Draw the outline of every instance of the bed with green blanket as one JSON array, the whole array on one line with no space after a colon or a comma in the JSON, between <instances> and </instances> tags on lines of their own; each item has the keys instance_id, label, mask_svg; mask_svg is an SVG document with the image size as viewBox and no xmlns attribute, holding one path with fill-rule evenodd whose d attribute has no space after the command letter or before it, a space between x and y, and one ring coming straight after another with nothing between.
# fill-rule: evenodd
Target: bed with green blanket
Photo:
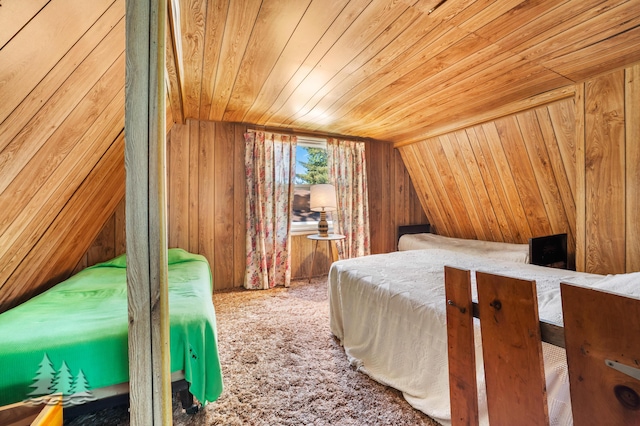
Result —
<instances>
[{"instance_id":1,"label":"bed with green blanket","mask_svg":"<svg viewBox=\"0 0 640 426\"><path fill-rule=\"evenodd\" d=\"M128 321L126 279L126 257L123 255L88 268L30 300L0 315L0 405L31 399L36 400L40 395L61 392L64 396L66 406L94 400L99 389L128 382ZM180 249L169 249L169 295L171 358L171 372L182 372L192 394L203 404L216 400L221 393L223 384L217 348L216 321L212 297L212 282L209 264L203 256L192 254Z\"/></svg>"}]
</instances>

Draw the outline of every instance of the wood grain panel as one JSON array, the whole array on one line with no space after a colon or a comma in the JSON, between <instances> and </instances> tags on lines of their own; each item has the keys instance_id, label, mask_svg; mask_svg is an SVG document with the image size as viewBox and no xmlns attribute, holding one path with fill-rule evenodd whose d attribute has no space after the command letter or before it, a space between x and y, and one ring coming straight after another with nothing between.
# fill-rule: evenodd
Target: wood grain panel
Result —
<instances>
[{"instance_id":1,"label":"wood grain panel","mask_svg":"<svg viewBox=\"0 0 640 426\"><path fill-rule=\"evenodd\" d=\"M304 235L294 235L291 239L291 275L292 279L305 279L309 277L311 272L311 277L326 275L329 271L332 261L328 243L323 241L318 242L315 259L312 259L314 248L316 242L309 239ZM309 271L312 265L313 260L313 271Z\"/></svg>"},{"instance_id":2,"label":"wood grain panel","mask_svg":"<svg viewBox=\"0 0 640 426\"><path fill-rule=\"evenodd\" d=\"M576 97L575 101L576 115L576 127L575 131L576 147L575 151L576 165L576 264L576 270L581 271L586 271L586 192L585 143L585 122L586 118L585 111L585 84L579 84L576 88Z\"/></svg>"},{"instance_id":3,"label":"wood grain panel","mask_svg":"<svg viewBox=\"0 0 640 426\"><path fill-rule=\"evenodd\" d=\"M627 368L637 368L637 361L640 356L640 341L636 338L640 323L640 300L603 291L561 283L561 291L565 333L566 348L573 418L576 425L599 424L618 424L631 425L640 423L640 412L637 408L637 396L640 391L640 384L626 373L610 367L609 362L614 361ZM594 316L601 320L594 321Z\"/></svg>"},{"instance_id":4,"label":"wood grain panel","mask_svg":"<svg viewBox=\"0 0 640 426\"><path fill-rule=\"evenodd\" d=\"M244 180L244 143L243 134L246 127L241 125L190 120L183 125L175 124L169 135L170 149L168 153L169 208L169 233L171 246L202 254L207 258L212 269L215 290L225 289L243 286L245 263Z\"/></svg>"},{"instance_id":5,"label":"wood grain panel","mask_svg":"<svg viewBox=\"0 0 640 426\"><path fill-rule=\"evenodd\" d=\"M551 230L547 216L546 216L539 188L535 183L535 178L531 161L527 154L526 148L517 122L515 117L512 116L507 118L496 120L496 127L499 133L503 148L517 192L517 196L520 200L525 213L531 232L534 236L551 234Z\"/></svg>"},{"instance_id":6,"label":"wood grain panel","mask_svg":"<svg viewBox=\"0 0 640 426\"><path fill-rule=\"evenodd\" d=\"M251 35L234 83L232 92L225 109L223 120L233 122L242 121L245 113L253 103L268 76L280 57L272 55L264 46L271 46L281 52L289 41L292 33L296 30L303 15L307 9L311 0L301 0L293 2L279 0L263 1ZM268 31L273 27L279 28L278 32ZM304 27L299 29L304 32ZM326 9L330 5L324 5Z\"/></svg>"},{"instance_id":7,"label":"wood grain panel","mask_svg":"<svg viewBox=\"0 0 640 426\"><path fill-rule=\"evenodd\" d=\"M118 23L123 19L124 9L124 0L117 0L54 66L38 84L10 114L0 125L2 129L0 133L0 150L4 149L25 127L41 109L49 110L48 114L65 113L65 104L60 105L61 100L71 101L62 94L74 87L72 83L91 82L88 73L100 73L94 67L105 67L109 65L105 59L111 57L110 50L120 46L120 52L124 51L124 41L123 26ZM60 119L49 116L45 119L41 118L41 122L53 124ZM104 62L98 65L97 61Z\"/></svg>"},{"instance_id":8,"label":"wood grain panel","mask_svg":"<svg viewBox=\"0 0 640 426\"><path fill-rule=\"evenodd\" d=\"M235 182L234 175L236 171L233 166L234 161L232 156L236 153L234 149L235 144L243 145L243 139L236 140L235 126L216 125L214 142L212 147L215 151L214 168L215 172L213 180L215 182L214 195L213 225L216 244L214 257L216 267L214 273L214 278L219 288L230 288L234 286L234 263L236 259L234 255L234 246L228 242L234 242L234 230L235 214L241 214L235 210ZM244 191L240 191L240 196L244 196ZM244 150L240 153L244 154Z\"/></svg>"},{"instance_id":9,"label":"wood grain panel","mask_svg":"<svg viewBox=\"0 0 640 426\"><path fill-rule=\"evenodd\" d=\"M105 223L102 229L87 251L84 254L71 274L75 274L83 269L96 263L103 262L109 260L114 256L118 256L126 252L125 217L125 201L124 197L119 203L111 217Z\"/></svg>"},{"instance_id":10,"label":"wood grain panel","mask_svg":"<svg viewBox=\"0 0 640 426\"><path fill-rule=\"evenodd\" d=\"M122 133L115 141L71 197L65 200L66 204L27 255L21 256L19 265L7 280L3 280L2 292L0 292L0 313L43 291L69 276L78 261L86 251L124 195L124 138Z\"/></svg>"},{"instance_id":11,"label":"wood grain panel","mask_svg":"<svg viewBox=\"0 0 640 426\"><path fill-rule=\"evenodd\" d=\"M431 191L431 187L425 184L426 177L421 166L422 157L416 154L416 146L410 146L405 149L398 149L410 178L415 183L414 185L418 199L423 207L428 220L434 232L442 232L437 229L447 223L440 216L440 211L436 208L435 203L429 200L435 199Z\"/></svg>"},{"instance_id":12,"label":"wood grain panel","mask_svg":"<svg viewBox=\"0 0 640 426\"><path fill-rule=\"evenodd\" d=\"M214 283L214 288L218 286L219 271L226 267L216 259L217 249L223 244L215 244L223 241L217 234L218 229L216 220L225 220L224 216L218 217L216 213L217 207L216 190L219 185L217 178L220 172L219 168L217 146L220 142L217 137L217 132L221 126L213 122L189 120L188 124L193 124L192 129L197 125L199 129L198 134L190 134L190 143L199 147L197 158L190 158L190 168L197 163L196 172L190 172L190 180L194 183L193 176L197 181L197 215L190 218L190 234L197 233L198 242L195 248L190 242L190 251L196 252L205 256L210 262ZM194 136L199 139L194 141ZM193 204L190 208L194 209Z\"/></svg>"},{"instance_id":13,"label":"wood grain panel","mask_svg":"<svg viewBox=\"0 0 640 426\"><path fill-rule=\"evenodd\" d=\"M523 184L518 187L521 198L526 198L522 195L528 189L532 192L526 197L533 202L534 208L531 213L527 211L531 229L535 236L556 233L567 230L566 217L563 212L564 208L559 200L556 179L549 165L549 158L542 137L540 126L534 111L519 114L515 116L516 122L511 123L519 128L520 135L518 147L519 151L514 151L520 159L525 159L525 167L518 167L514 158L510 158L510 163L515 166L514 176L524 177ZM536 182L532 190L529 182ZM517 146L507 142L505 146Z\"/></svg>"},{"instance_id":14,"label":"wood grain panel","mask_svg":"<svg viewBox=\"0 0 640 426\"><path fill-rule=\"evenodd\" d=\"M3 66L0 70L0 96L3 100L0 106L0 123L4 120L10 113L69 50L74 44L108 8L114 0L98 0L94 2L87 2L80 0L52 0L30 20L28 24L23 28L5 45L0 50L0 62ZM66 12L73 10L73 19L65 18ZM46 40L46 43L33 43L33 40ZM33 62L28 58L37 58L37 63Z\"/></svg>"},{"instance_id":15,"label":"wood grain panel","mask_svg":"<svg viewBox=\"0 0 640 426\"><path fill-rule=\"evenodd\" d=\"M478 303L482 340L482 345L486 384L488 416L491 423L500 425L515 424L526 418L525 424L538 425L549 425L547 398L535 281L520 280L508 277L477 272Z\"/></svg>"},{"instance_id":16,"label":"wood grain panel","mask_svg":"<svg viewBox=\"0 0 640 426\"><path fill-rule=\"evenodd\" d=\"M637 128L640 115L639 107L640 101L637 95L637 79L639 65L598 77L578 86L577 106L576 150L577 195L576 199L577 225L576 237L577 241L576 263L578 269L590 272L607 273L632 272L639 270L637 237L639 225L636 217L638 202L638 159Z\"/></svg>"},{"instance_id":17,"label":"wood grain panel","mask_svg":"<svg viewBox=\"0 0 640 426\"><path fill-rule=\"evenodd\" d=\"M438 138L441 144L446 161L460 196L460 201L466 205L479 205L478 199L475 195L475 191L472 191L469 180L472 179L465 165L461 160L460 155L460 151L457 145L457 139L455 134L451 134L442 136ZM473 230L473 239L488 240L490 235L485 235L485 230L489 233L489 227L483 212L475 209L467 211ZM452 194L451 188L447 193Z\"/></svg>"},{"instance_id":18,"label":"wood grain panel","mask_svg":"<svg viewBox=\"0 0 640 426\"><path fill-rule=\"evenodd\" d=\"M115 257L115 236L116 232L115 223L115 212L111 219L106 221L100 232L89 249L86 253L87 257L87 263L92 265Z\"/></svg>"},{"instance_id":19,"label":"wood grain panel","mask_svg":"<svg viewBox=\"0 0 640 426\"><path fill-rule=\"evenodd\" d=\"M1 270L8 271L13 263L19 260L20 256L13 258L19 252L25 253L40 237L40 232L44 231L86 175L120 131L122 124L123 107L122 103L123 95L122 91L112 101L107 110L92 123L85 133L70 150L64 141L64 134L50 140L47 144L0 196L0 201L6 214L2 223L2 244L0 250L3 256L10 256L13 260L5 262ZM78 122L74 125L81 129L82 123ZM3 271L0 275L6 278ZM49 167L46 162L52 162Z\"/></svg>"},{"instance_id":20,"label":"wood grain panel","mask_svg":"<svg viewBox=\"0 0 640 426\"><path fill-rule=\"evenodd\" d=\"M124 56L122 55L114 65L70 113L63 123L46 139L39 143L44 146L33 153L28 140L16 138L11 147L19 150L16 160L1 168L6 173L3 178L3 184L8 184L6 187L0 183L0 205L5 205L5 214L0 222L0 233L5 232L9 226L38 192L56 170L66 159L68 164L78 157L72 156L67 159L71 152L83 155L80 151L87 148L77 143L84 140L90 143L96 142L91 137L99 137L101 132L110 132L114 129L102 126L118 123L118 118L113 116L121 108L115 100L122 101L123 97L120 83L124 78ZM27 163L18 168L22 161ZM14 178L13 173L17 173Z\"/></svg>"},{"instance_id":21,"label":"wood grain panel","mask_svg":"<svg viewBox=\"0 0 640 426\"><path fill-rule=\"evenodd\" d=\"M309 43L300 51L305 54L303 63L297 67L294 74L290 76L285 87L281 89L269 107L263 110L261 115L257 122L267 124L271 122L271 118L283 108L288 108L290 113L296 112L299 107L298 105L287 105L293 93L302 83L341 36L350 26L353 20L357 18L360 14L371 2L370 0L351 0L345 7L340 10L340 14L331 21L320 21L326 25L319 34L317 29L310 34L321 35L320 39L309 38ZM309 81L306 85L309 89L309 95L314 93L318 86L314 81Z\"/></svg>"},{"instance_id":22,"label":"wood grain panel","mask_svg":"<svg viewBox=\"0 0 640 426\"><path fill-rule=\"evenodd\" d=\"M442 201L443 211L456 233L467 238L473 238L473 229L467 211L461 208L462 204L458 190L449 171L447 162L443 152L438 137L425 142L422 154L426 156L426 162L429 168L432 183L436 189L437 197Z\"/></svg>"},{"instance_id":23,"label":"wood grain panel","mask_svg":"<svg viewBox=\"0 0 640 426\"><path fill-rule=\"evenodd\" d=\"M312 1L281 53L279 58L268 75L254 102L246 111L242 121L253 123L258 121L265 110L273 106L274 99L279 97L281 91L291 83L295 81L299 82L306 67L303 67L309 53L310 46L315 46L345 7L349 0L326 0L322 2ZM279 107L274 106L274 111Z\"/></svg>"},{"instance_id":24,"label":"wood grain panel","mask_svg":"<svg viewBox=\"0 0 640 426\"><path fill-rule=\"evenodd\" d=\"M0 271L0 283L3 283L34 246L56 219L62 209L107 149L122 130L124 106L123 101L124 96L122 88L118 98L114 98L105 117L100 117L90 131L76 145L44 183L38 192L32 197L15 218L2 235L3 244L1 244L3 261ZM43 165L38 161L34 161L21 173L27 178L33 174L33 168L38 169ZM57 141L51 141L55 145ZM8 197L7 202L11 203ZM90 241L95 237L91 236Z\"/></svg>"},{"instance_id":25,"label":"wood grain panel","mask_svg":"<svg viewBox=\"0 0 640 426\"><path fill-rule=\"evenodd\" d=\"M451 426L475 426L479 425L475 349L473 321L473 305L471 295L471 279L469 271L445 266L444 270L445 278L445 293L447 302L446 313L448 366L449 372L449 388L451 408Z\"/></svg>"},{"instance_id":26,"label":"wood grain panel","mask_svg":"<svg viewBox=\"0 0 640 426\"><path fill-rule=\"evenodd\" d=\"M474 199L474 204L482 205L486 205L490 204L490 200L488 190L483 184L483 176L473 151L468 133L464 131L459 131L454 134L457 140L456 155L460 156L459 161L459 166L465 179L471 195ZM496 241L503 241L503 237L496 213L493 209L478 211L479 216L485 219L485 239ZM476 137L474 132L472 137Z\"/></svg>"},{"instance_id":27,"label":"wood grain panel","mask_svg":"<svg viewBox=\"0 0 640 426\"><path fill-rule=\"evenodd\" d=\"M625 201L626 209L626 232L625 236L626 252L626 272L633 272L640 271L640 221L636 220L640 208L640 65L625 69L625 127L626 149L625 155L626 173L626 197Z\"/></svg>"},{"instance_id":28,"label":"wood grain panel","mask_svg":"<svg viewBox=\"0 0 640 426\"><path fill-rule=\"evenodd\" d=\"M31 18L37 14L39 10L45 6L50 0L38 0L36 1L22 2L14 1L3 4L2 15L0 23L0 47L4 46Z\"/></svg>"},{"instance_id":29,"label":"wood grain panel","mask_svg":"<svg viewBox=\"0 0 640 426\"><path fill-rule=\"evenodd\" d=\"M345 66L345 57L350 58L356 57L364 49L371 45L379 35L378 26L387 29L407 10L407 7L416 1L402 2L387 2L371 1L354 15L345 31L340 34L334 33L339 36L313 68L307 72L304 79L300 84L291 94L284 105L275 114L280 124L288 124L296 117L300 117L307 113L310 107L306 105L307 101L335 75ZM375 21L375 26L370 24ZM273 122L273 117L268 120Z\"/></svg>"},{"instance_id":30,"label":"wood grain panel","mask_svg":"<svg viewBox=\"0 0 640 426\"><path fill-rule=\"evenodd\" d=\"M168 148L167 151L167 163L168 177L167 185L168 195L169 247L176 247L189 248L189 197L184 195L189 193L189 134L187 125L174 125L167 137Z\"/></svg>"},{"instance_id":31,"label":"wood grain panel","mask_svg":"<svg viewBox=\"0 0 640 426\"><path fill-rule=\"evenodd\" d=\"M180 17L179 15L181 34L175 35L181 38L182 51L183 55L181 59L183 66L181 71L183 73L181 93L185 117L200 117L200 104L202 89L202 80L205 37L205 22L207 2L196 0L180 0L179 3Z\"/></svg>"},{"instance_id":32,"label":"wood grain panel","mask_svg":"<svg viewBox=\"0 0 640 426\"><path fill-rule=\"evenodd\" d=\"M564 104L568 106L566 111L571 113L572 118L574 107L573 102L568 101L550 105L546 110L542 109L536 109L536 117L541 129L549 157L550 164L554 173L567 217L568 224L575 236L575 143L574 126L570 125L571 132L566 134L562 130L558 131L554 131L554 120L551 115L555 106L560 104ZM572 136L570 140L560 138L568 135ZM567 152L572 155L563 154L563 152ZM569 157L568 162L563 159ZM560 150L560 146L565 147Z\"/></svg>"},{"instance_id":33,"label":"wood grain panel","mask_svg":"<svg viewBox=\"0 0 640 426\"><path fill-rule=\"evenodd\" d=\"M188 199L189 207L186 213L189 217L188 238L188 251L195 253L200 253L199 239L200 217L199 219L200 208L199 204L200 196L200 157L201 153L200 144L206 142L201 140L200 133L200 123L196 120L188 120L186 124L189 134L189 156L188 179L189 184L188 189Z\"/></svg>"},{"instance_id":34,"label":"wood grain panel","mask_svg":"<svg viewBox=\"0 0 640 426\"><path fill-rule=\"evenodd\" d=\"M394 196L394 203L392 209L395 216L395 231L397 231L397 226L428 223L428 219L423 210L415 188L411 180L409 173L405 167L400 153L397 149L393 149L393 166L395 174L395 183L392 187L392 193ZM394 232L394 242L398 239Z\"/></svg>"},{"instance_id":35,"label":"wood grain panel","mask_svg":"<svg viewBox=\"0 0 640 426\"><path fill-rule=\"evenodd\" d=\"M205 33L202 73L202 80L201 85L202 89L200 111L199 117L190 117L208 121L213 99L217 72L219 64L221 60L221 47L226 24L225 20L228 12L229 2L226 0L212 0L207 2Z\"/></svg>"},{"instance_id":36,"label":"wood grain panel","mask_svg":"<svg viewBox=\"0 0 640 426\"><path fill-rule=\"evenodd\" d=\"M625 223L624 208L612 208L612 206L625 206L625 177L624 82L624 69L589 81L585 83L585 159L586 177L585 181L586 193L586 266L587 272L620 273L625 271Z\"/></svg>"},{"instance_id":37,"label":"wood grain panel","mask_svg":"<svg viewBox=\"0 0 640 426\"><path fill-rule=\"evenodd\" d=\"M556 102L425 140L421 142L398 147L418 192L433 226L440 234L457 237L526 244L531 237L559 232L568 232L571 257L575 251L575 221L576 209L572 191L568 182L570 173L575 173L574 155L573 118L573 99L565 99Z\"/></svg>"},{"instance_id":38,"label":"wood grain panel","mask_svg":"<svg viewBox=\"0 0 640 426\"><path fill-rule=\"evenodd\" d=\"M483 148L485 156L493 158L495 175L494 180L501 183L503 199L502 204L510 211L514 226L514 232L519 243L526 242L526 235L532 235L522 202L519 196L515 180L499 134L496 122L481 125L484 137L485 136Z\"/></svg>"},{"instance_id":39,"label":"wood grain panel","mask_svg":"<svg viewBox=\"0 0 640 426\"><path fill-rule=\"evenodd\" d=\"M171 116L171 124L167 123L167 134L174 121L184 124L184 114L182 90L180 82L180 65L175 53L177 51L176 42L176 37L181 36L174 33L172 8L170 7L167 15L166 30L166 38L165 42L166 46L166 81L167 87L166 94L167 100L166 104L167 110L167 116Z\"/></svg>"},{"instance_id":40,"label":"wood grain panel","mask_svg":"<svg viewBox=\"0 0 640 426\"><path fill-rule=\"evenodd\" d=\"M222 119L227 105L231 96L232 89L239 71L242 58L245 52L261 5L260 1L251 0L237 3L237 7L230 8L227 13L217 71L215 75L215 91L211 99L211 107L208 116L209 120L218 121Z\"/></svg>"},{"instance_id":41,"label":"wood grain panel","mask_svg":"<svg viewBox=\"0 0 640 426\"><path fill-rule=\"evenodd\" d=\"M410 28L386 48L382 50L378 56L381 60L371 60L364 66L352 72L352 76L334 89L340 97L324 110L328 116L338 119L344 115L349 114L349 120L353 120L357 117L354 113L359 112L363 114L379 105L374 99L370 101L370 107L364 106L364 101L369 99L372 95L391 85L403 84L406 76L416 70L423 64L428 62L438 69L444 69L445 62L436 60L437 55L456 44L469 33L461 31L450 31L450 26L440 25L443 18L434 16L435 14L417 20ZM375 74L376 78L366 78ZM324 107L324 101L319 104ZM333 124L337 127L338 121Z\"/></svg>"},{"instance_id":42,"label":"wood grain panel","mask_svg":"<svg viewBox=\"0 0 640 426\"><path fill-rule=\"evenodd\" d=\"M245 156L244 127L240 126L234 126L233 161L233 176L234 180L233 187L233 215L234 219L233 226L233 285L234 287L244 282L244 278L246 266L246 188Z\"/></svg>"},{"instance_id":43,"label":"wood grain panel","mask_svg":"<svg viewBox=\"0 0 640 426\"><path fill-rule=\"evenodd\" d=\"M435 6L436 2L432 0L420 1L408 8L368 45L347 64L335 73L331 79L324 84L322 90L315 93L306 103L305 108L295 116L297 124L313 127L316 122L318 111L324 111L342 98L345 91L351 88L350 83L360 80L364 74L371 73L377 67L393 58L403 51L406 47L411 45L427 31L431 28L432 19L420 11L421 7Z\"/></svg>"},{"instance_id":44,"label":"wood grain panel","mask_svg":"<svg viewBox=\"0 0 640 426\"><path fill-rule=\"evenodd\" d=\"M2 136L2 152L0 152L0 168L3 178L0 182L1 193L32 157L63 124L75 109L75 115L81 114L86 104L91 103L98 107L112 98L107 96L103 99L96 95L95 91L103 91L108 94L119 88L114 79L123 78L124 48L122 35L116 30L105 39L105 43L100 43L95 50L95 55L90 55L71 74L44 106L35 102L26 106L32 115L29 121L15 120L2 123L3 128L7 122L7 134ZM120 30L124 30L124 22L120 21L117 26ZM83 127L79 127L75 132L81 131ZM109 77L111 81L105 82Z\"/></svg>"},{"instance_id":45,"label":"wood grain panel","mask_svg":"<svg viewBox=\"0 0 640 426\"><path fill-rule=\"evenodd\" d=\"M510 225L512 218L509 210L503 206L502 201L504 199L501 182L493 179L497 176L497 171L489 152L486 157L482 147L486 145L484 131L479 127L466 129L466 133L474 155L475 163L480 171L482 177L481 184L486 189L490 204L498 222L502 236L501 241L514 241L515 239L513 232L514 227Z\"/></svg>"},{"instance_id":46,"label":"wood grain panel","mask_svg":"<svg viewBox=\"0 0 640 426\"><path fill-rule=\"evenodd\" d=\"M383 186L386 183L383 178L384 175L388 175L388 169L384 169L382 158L381 146L367 141L365 147L365 153L367 166L367 174L368 196L376 200L381 200L383 196ZM369 202L369 215L370 223L380 223L383 216L383 205L380 203L373 203ZM384 229L374 226L370 226L370 241L378 240L385 237L384 233ZM378 245L371 243L371 253L378 253ZM377 170L381 173L372 173L372 170Z\"/></svg>"},{"instance_id":47,"label":"wood grain panel","mask_svg":"<svg viewBox=\"0 0 640 426\"><path fill-rule=\"evenodd\" d=\"M416 144L414 147L414 155L417 162L417 167L423 174L425 181L420 181L412 174L412 179L417 185L421 185L426 192L431 194L432 206L440 220L439 222L434 222L438 231L445 235L451 235L462 234L457 225L457 223L451 215L453 210L450 206L449 200L443 188L440 180L436 174L436 170L433 164L432 157L428 153L426 144ZM428 211L431 209L427 208L424 210Z\"/></svg>"}]
</instances>

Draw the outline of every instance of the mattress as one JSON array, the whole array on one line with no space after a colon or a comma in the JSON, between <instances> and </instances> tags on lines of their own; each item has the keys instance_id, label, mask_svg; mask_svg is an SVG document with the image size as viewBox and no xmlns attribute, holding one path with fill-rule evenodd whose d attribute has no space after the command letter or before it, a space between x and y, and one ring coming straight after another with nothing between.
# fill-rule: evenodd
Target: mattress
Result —
<instances>
[{"instance_id":1,"label":"mattress","mask_svg":"<svg viewBox=\"0 0 640 426\"><path fill-rule=\"evenodd\" d=\"M332 265L329 275L330 327L333 334L340 339L351 364L377 381L400 390L411 405L443 424L450 424L444 273L444 265L472 270L536 280L540 318L562 325L562 316L559 283L566 282L640 296L640 274L630 278L604 276L491 259L440 249L406 251L339 261ZM543 350L551 424L564 425L572 423L565 353L563 349L543 343ZM477 371L481 422L488 425L479 321L475 319ZM476 301L475 274L473 274L473 296ZM620 278L627 284L621 286Z\"/></svg>"},{"instance_id":2,"label":"mattress","mask_svg":"<svg viewBox=\"0 0 640 426\"><path fill-rule=\"evenodd\" d=\"M126 257L122 255L110 261L90 267L28 301L0 315L0 367L0 406L54 391L63 391L67 405L91 400L91 390L128 382L128 315L126 281ZM212 297L212 284L210 268L205 258L179 249L171 249L168 254L169 264L168 272L169 290L171 372L183 371L191 393L203 403L215 401L221 393L223 384L217 348L216 321Z\"/></svg>"},{"instance_id":3,"label":"mattress","mask_svg":"<svg viewBox=\"0 0 640 426\"><path fill-rule=\"evenodd\" d=\"M398 251L426 249L443 249L482 256L494 259L503 260L508 260L523 263L529 263L529 244L518 244L465 239L449 237L428 233L420 233L418 234L406 234L400 237L398 244Z\"/></svg>"}]
</instances>

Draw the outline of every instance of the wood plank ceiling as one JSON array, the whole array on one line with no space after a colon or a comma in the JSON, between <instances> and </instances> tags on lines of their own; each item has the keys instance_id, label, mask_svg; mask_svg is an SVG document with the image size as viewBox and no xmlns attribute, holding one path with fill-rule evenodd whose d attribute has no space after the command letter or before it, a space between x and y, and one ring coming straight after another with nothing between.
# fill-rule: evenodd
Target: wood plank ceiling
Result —
<instances>
[{"instance_id":1,"label":"wood plank ceiling","mask_svg":"<svg viewBox=\"0 0 640 426\"><path fill-rule=\"evenodd\" d=\"M398 142L424 139L423 135L447 124L472 117L499 106L556 89L640 60L640 1L564 0L521 1L517 0L248 0L171 0L171 25L174 36L169 44L168 65L172 116L179 122L187 118L248 123L303 131L339 134Z\"/></svg>"}]
</instances>

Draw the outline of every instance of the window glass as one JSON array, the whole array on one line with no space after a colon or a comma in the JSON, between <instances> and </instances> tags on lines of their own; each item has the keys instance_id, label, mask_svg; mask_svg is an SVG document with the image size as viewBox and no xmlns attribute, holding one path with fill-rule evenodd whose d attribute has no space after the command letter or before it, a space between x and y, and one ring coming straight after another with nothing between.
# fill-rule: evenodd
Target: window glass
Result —
<instances>
[{"instance_id":1,"label":"window glass","mask_svg":"<svg viewBox=\"0 0 640 426\"><path fill-rule=\"evenodd\" d=\"M298 137L296 156L296 171L292 217L292 232L303 232L316 231L320 216L320 212L312 212L310 209L310 186L314 184L328 183L327 153L326 144L326 140L322 139L308 138ZM331 212L327 212L327 219L331 230L332 226L332 221Z\"/></svg>"}]
</instances>

